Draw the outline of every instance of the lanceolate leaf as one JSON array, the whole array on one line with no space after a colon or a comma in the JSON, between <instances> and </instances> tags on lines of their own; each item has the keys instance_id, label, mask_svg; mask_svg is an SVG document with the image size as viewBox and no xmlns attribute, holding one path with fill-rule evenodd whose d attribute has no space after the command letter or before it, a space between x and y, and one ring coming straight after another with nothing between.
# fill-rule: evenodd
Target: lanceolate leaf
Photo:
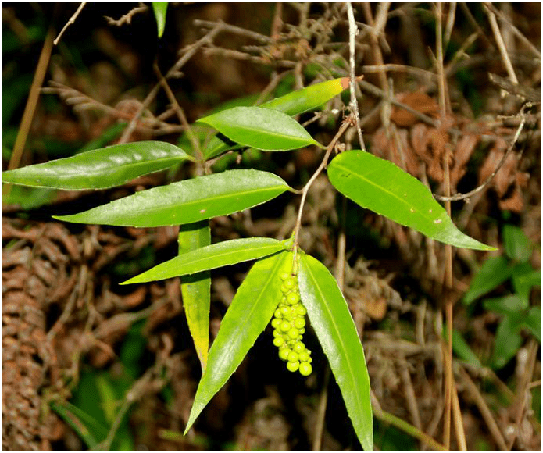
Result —
<instances>
[{"instance_id":1,"label":"lanceolate leaf","mask_svg":"<svg viewBox=\"0 0 543 453\"><path fill-rule=\"evenodd\" d=\"M311 256L301 254L299 261L299 283L302 302L306 309L312 326L329 361L331 369L340 388L349 416L352 421L354 429L364 450L373 450L373 419L370 398L370 384L363 350L352 318L345 300L333 277L325 266Z\"/></svg>"},{"instance_id":2,"label":"lanceolate leaf","mask_svg":"<svg viewBox=\"0 0 543 453\"><path fill-rule=\"evenodd\" d=\"M282 269L291 264L292 252L284 252L261 260L255 263L240 286L221 323L220 329L209 352L208 364L199 384L186 428L185 433L189 430L198 416L211 399L226 382L239 365L260 334L269 322L281 298L280 286L276 283Z\"/></svg>"},{"instance_id":3,"label":"lanceolate leaf","mask_svg":"<svg viewBox=\"0 0 543 453\"><path fill-rule=\"evenodd\" d=\"M146 174L166 169L184 160L194 160L181 149L171 144L157 141L143 141L112 146L81 153L71 157L54 160L43 164L31 165L19 169L7 171L2 174L3 182L35 187L44 187L69 190L102 189L121 185L126 182Z\"/></svg>"},{"instance_id":4,"label":"lanceolate leaf","mask_svg":"<svg viewBox=\"0 0 543 453\"><path fill-rule=\"evenodd\" d=\"M428 188L415 178L402 170L394 164L363 151L349 151L339 155L333 159L328 168L328 175L331 182L341 193L363 207L385 216L398 223L412 228L435 240L458 247L469 248L479 250L496 250L467 236L457 229L443 207L436 202Z\"/></svg>"},{"instance_id":5,"label":"lanceolate leaf","mask_svg":"<svg viewBox=\"0 0 543 453\"><path fill-rule=\"evenodd\" d=\"M152 5L157 25L158 33L158 37L160 38L164 32L166 21L166 15L168 4L170 2L152 2Z\"/></svg>"},{"instance_id":6,"label":"lanceolate leaf","mask_svg":"<svg viewBox=\"0 0 543 453\"><path fill-rule=\"evenodd\" d=\"M500 285L510 277L513 269L508 263L507 259L501 255L496 257L492 257L486 260L473 279L468 290L463 299L465 304L470 304L479 297L485 294Z\"/></svg>"},{"instance_id":7,"label":"lanceolate leaf","mask_svg":"<svg viewBox=\"0 0 543 453\"><path fill-rule=\"evenodd\" d=\"M165 279L177 276L188 275L208 270L264 257L286 249L286 241L279 241L271 238L255 237L225 241L185 253L158 265L122 284L133 283L140 283Z\"/></svg>"},{"instance_id":8,"label":"lanceolate leaf","mask_svg":"<svg viewBox=\"0 0 543 453\"><path fill-rule=\"evenodd\" d=\"M213 127L230 139L242 145L270 151L276 151L296 149L312 144L319 145L299 123L287 115L276 110L259 107L236 107L231 109L221 111L198 120Z\"/></svg>"},{"instance_id":9,"label":"lanceolate leaf","mask_svg":"<svg viewBox=\"0 0 543 453\"><path fill-rule=\"evenodd\" d=\"M261 105L260 107L277 110L291 116L315 109L321 106L347 88L349 84L348 78L344 77L315 84L305 88L291 92L284 96L272 100ZM231 147L219 138L214 136L204 150L204 157L208 159L212 158L229 149Z\"/></svg>"},{"instance_id":10,"label":"lanceolate leaf","mask_svg":"<svg viewBox=\"0 0 543 453\"><path fill-rule=\"evenodd\" d=\"M252 207L274 198L290 188L279 176L264 171L238 169L200 177L146 190L78 214L53 217L61 220L74 223L104 224L118 226L152 227L193 223L221 215L226 215Z\"/></svg>"},{"instance_id":11,"label":"lanceolate leaf","mask_svg":"<svg viewBox=\"0 0 543 453\"><path fill-rule=\"evenodd\" d=\"M309 86L305 88L291 92L283 96L264 103L261 107L278 110L288 115L295 115L316 109L321 106L344 90L349 87L349 77L337 78L339 79L330 80Z\"/></svg>"},{"instance_id":12,"label":"lanceolate leaf","mask_svg":"<svg viewBox=\"0 0 543 453\"><path fill-rule=\"evenodd\" d=\"M209 271L204 271L181 278L181 291L183 300L183 304L190 332L193 339L198 356L202 365L202 370L206 368L209 345L209 325L210 303L210 292L211 280ZM211 241L210 229L208 219L194 224L182 225L178 236L179 252L178 258L184 255L210 245Z\"/></svg>"}]
</instances>

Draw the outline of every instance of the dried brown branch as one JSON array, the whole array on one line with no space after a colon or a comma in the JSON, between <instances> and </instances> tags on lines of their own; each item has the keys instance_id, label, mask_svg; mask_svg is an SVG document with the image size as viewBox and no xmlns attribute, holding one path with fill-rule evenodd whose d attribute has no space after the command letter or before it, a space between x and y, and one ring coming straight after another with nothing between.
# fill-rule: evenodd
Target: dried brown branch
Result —
<instances>
[{"instance_id":1,"label":"dried brown branch","mask_svg":"<svg viewBox=\"0 0 543 453\"><path fill-rule=\"evenodd\" d=\"M87 2L85 1L86 2L81 2L74 14L72 15L66 24L65 24L60 32L53 42L54 45L57 45L62 36L69 26L73 24L85 6Z\"/></svg>"},{"instance_id":2,"label":"dried brown branch","mask_svg":"<svg viewBox=\"0 0 543 453\"><path fill-rule=\"evenodd\" d=\"M148 10L148 6L141 2L140 2L138 6L134 8L116 20L108 16L104 16L110 25L119 26L126 24L130 24L133 17L137 14L145 12Z\"/></svg>"}]
</instances>

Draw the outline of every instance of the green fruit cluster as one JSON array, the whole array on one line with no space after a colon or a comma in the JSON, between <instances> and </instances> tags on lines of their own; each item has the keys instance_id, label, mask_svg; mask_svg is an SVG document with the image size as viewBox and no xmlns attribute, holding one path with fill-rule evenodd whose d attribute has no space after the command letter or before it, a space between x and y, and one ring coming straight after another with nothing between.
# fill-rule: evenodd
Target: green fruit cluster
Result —
<instances>
[{"instance_id":1,"label":"green fruit cluster","mask_svg":"<svg viewBox=\"0 0 543 453\"><path fill-rule=\"evenodd\" d=\"M279 357L283 360L287 362L287 369L292 372L298 371L304 376L309 376L312 371L311 361L312 363L311 352L306 347L302 341L302 336L305 331L305 320L306 310L301 303L299 294L297 276L290 273L285 272L280 275L282 298L274 314L271 324L273 328L273 343L279 350Z\"/></svg>"}]
</instances>

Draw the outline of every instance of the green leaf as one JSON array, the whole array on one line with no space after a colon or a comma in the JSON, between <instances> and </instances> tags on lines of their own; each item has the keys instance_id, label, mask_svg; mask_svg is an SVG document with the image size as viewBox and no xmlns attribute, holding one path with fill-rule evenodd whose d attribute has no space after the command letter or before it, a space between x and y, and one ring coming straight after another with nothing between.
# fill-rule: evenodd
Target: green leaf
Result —
<instances>
[{"instance_id":1,"label":"green leaf","mask_svg":"<svg viewBox=\"0 0 543 453\"><path fill-rule=\"evenodd\" d=\"M282 295L278 281L281 271L292 264L292 252L284 252L261 260L255 263L240 286L221 323L218 334L213 343L209 353L208 363L199 384L186 428L185 433L190 429L198 416L211 399L226 382L239 365L260 334L270 321Z\"/></svg>"},{"instance_id":2,"label":"green leaf","mask_svg":"<svg viewBox=\"0 0 543 453\"><path fill-rule=\"evenodd\" d=\"M286 249L286 241L280 241L271 238L255 237L225 241L185 253L158 265L149 270L130 279L122 284L139 283L165 279L173 277L193 274L204 271L264 257Z\"/></svg>"},{"instance_id":3,"label":"green leaf","mask_svg":"<svg viewBox=\"0 0 543 453\"><path fill-rule=\"evenodd\" d=\"M511 276L514 289L518 296L525 300L527 305L529 304L529 300L530 292L533 287L541 287L541 270L534 270L529 263L525 262L514 265L511 272Z\"/></svg>"},{"instance_id":4,"label":"green leaf","mask_svg":"<svg viewBox=\"0 0 543 453\"><path fill-rule=\"evenodd\" d=\"M541 307L531 307L528 312L524 320L523 326L531 332L537 340L541 343Z\"/></svg>"},{"instance_id":5,"label":"green leaf","mask_svg":"<svg viewBox=\"0 0 543 453\"><path fill-rule=\"evenodd\" d=\"M509 295L500 298L486 299L483 303L486 310L490 311L507 316L513 316L517 315L524 310L528 308L527 300L525 301L517 295Z\"/></svg>"},{"instance_id":6,"label":"green leaf","mask_svg":"<svg viewBox=\"0 0 543 453\"><path fill-rule=\"evenodd\" d=\"M301 254L299 261L299 285L302 302L306 309L312 326L329 361L331 369L340 388L350 418L362 447L366 450L373 450L373 419L370 398L370 383L362 346L347 304L334 278L325 266L311 256Z\"/></svg>"},{"instance_id":7,"label":"green leaf","mask_svg":"<svg viewBox=\"0 0 543 453\"><path fill-rule=\"evenodd\" d=\"M269 151L278 151L296 149L312 144L320 146L299 123L287 115L279 111L260 107L237 107L222 111L197 120L213 127L233 141L243 145Z\"/></svg>"},{"instance_id":8,"label":"green leaf","mask_svg":"<svg viewBox=\"0 0 543 453\"><path fill-rule=\"evenodd\" d=\"M71 157L54 160L43 164L31 165L18 169L7 171L2 174L2 182L35 187L44 187L71 190L96 189L103 189L121 185L126 182L146 174L166 169L184 160L194 160L181 149L168 143L155 141L142 141L103 148L84 152Z\"/></svg>"},{"instance_id":9,"label":"green leaf","mask_svg":"<svg viewBox=\"0 0 543 453\"><path fill-rule=\"evenodd\" d=\"M158 36L160 39L163 34L165 28L166 20L166 13L169 2L152 2L152 5L157 25L158 32Z\"/></svg>"},{"instance_id":10,"label":"green leaf","mask_svg":"<svg viewBox=\"0 0 543 453\"><path fill-rule=\"evenodd\" d=\"M338 79L327 81L309 86L300 90L294 91L286 95L272 100L260 106L263 108L270 108L284 113L291 116L295 115L318 108L326 102L340 93L348 86L348 78L338 78ZM232 147L215 135L205 148L204 153L205 159L209 159L218 155Z\"/></svg>"},{"instance_id":11,"label":"green leaf","mask_svg":"<svg viewBox=\"0 0 543 453\"><path fill-rule=\"evenodd\" d=\"M478 368L482 366L479 359L471 349L464 339L460 332L453 328L452 341L452 346L453 350L458 357L462 360ZM447 341L447 330L445 326L443 326L442 333L442 337Z\"/></svg>"},{"instance_id":12,"label":"green leaf","mask_svg":"<svg viewBox=\"0 0 543 453\"><path fill-rule=\"evenodd\" d=\"M59 216L52 216L57 219L74 223L103 224L117 226L152 227L192 223L222 215L226 215L252 207L274 198L290 188L279 176L266 172L255 170L236 169L183 181L160 187L149 189L78 214Z\"/></svg>"},{"instance_id":13,"label":"green leaf","mask_svg":"<svg viewBox=\"0 0 543 453\"><path fill-rule=\"evenodd\" d=\"M519 319L507 315L501 322L496 332L495 342L493 355L491 360L493 369L500 369L508 363L511 358L515 356L516 353L522 345L522 339L519 332L521 325Z\"/></svg>"},{"instance_id":14,"label":"green leaf","mask_svg":"<svg viewBox=\"0 0 543 453\"><path fill-rule=\"evenodd\" d=\"M209 346L209 326L210 304L210 294L211 280L209 271L205 271L186 276L181 281L181 292L183 300L183 304L189 329L194 342L197 353L203 369L205 369L207 362ZM179 252L178 258L182 257L186 253L197 251L211 244L211 237L209 223L208 219L194 224L182 225L178 236Z\"/></svg>"},{"instance_id":15,"label":"green leaf","mask_svg":"<svg viewBox=\"0 0 543 453\"><path fill-rule=\"evenodd\" d=\"M339 94L345 89L349 87L349 80L346 76L338 79L330 80L312 85L302 89L294 91L283 96L264 103L261 107L273 109L280 111L288 115L295 115L319 108L332 98Z\"/></svg>"},{"instance_id":16,"label":"green leaf","mask_svg":"<svg viewBox=\"0 0 543 453\"><path fill-rule=\"evenodd\" d=\"M52 410L70 426L80 437L85 443L89 449L95 449L99 442L107 437L108 429L88 414L77 407L67 402L52 402L51 405Z\"/></svg>"},{"instance_id":17,"label":"green leaf","mask_svg":"<svg viewBox=\"0 0 543 453\"><path fill-rule=\"evenodd\" d=\"M414 229L435 240L458 247L470 248L478 250L495 250L494 248L481 243L465 235L455 226L443 207L436 202L428 188L415 178L402 170L394 164L363 151L347 151L334 158L328 168L328 175L331 182L340 192L361 206L382 215L400 224Z\"/></svg>"},{"instance_id":18,"label":"green leaf","mask_svg":"<svg viewBox=\"0 0 543 453\"><path fill-rule=\"evenodd\" d=\"M508 266L508 262L506 258L502 256L498 256L487 259L472 280L469 290L466 293L463 300L465 304L469 304L481 296L499 286L511 276L512 268Z\"/></svg>"},{"instance_id":19,"label":"green leaf","mask_svg":"<svg viewBox=\"0 0 543 453\"><path fill-rule=\"evenodd\" d=\"M510 258L519 262L526 262L530 259L532 252L532 244L521 228L510 225L505 225L503 229L503 234L504 248L506 255Z\"/></svg>"}]
</instances>

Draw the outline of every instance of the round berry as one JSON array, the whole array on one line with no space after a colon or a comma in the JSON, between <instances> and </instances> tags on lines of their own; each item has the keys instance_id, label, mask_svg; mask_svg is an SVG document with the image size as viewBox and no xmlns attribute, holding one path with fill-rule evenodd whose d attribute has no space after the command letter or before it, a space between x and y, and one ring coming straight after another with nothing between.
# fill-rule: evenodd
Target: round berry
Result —
<instances>
[{"instance_id":1,"label":"round berry","mask_svg":"<svg viewBox=\"0 0 543 453\"><path fill-rule=\"evenodd\" d=\"M271 323L272 327L275 329L279 328L282 322L280 319L276 318L274 318Z\"/></svg>"},{"instance_id":2,"label":"round berry","mask_svg":"<svg viewBox=\"0 0 543 453\"><path fill-rule=\"evenodd\" d=\"M287 369L292 372L294 372L298 370L300 363L296 361L297 362L288 362L287 365Z\"/></svg>"},{"instance_id":3,"label":"round berry","mask_svg":"<svg viewBox=\"0 0 543 453\"><path fill-rule=\"evenodd\" d=\"M295 328L291 328L287 333L288 337L294 340L298 339L299 333L297 329Z\"/></svg>"},{"instance_id":4,"label":"round berry","mask_svg":"<svg viewBox=\"0 0 543 453\"><path fill-rule=\"evenodd\" d=\"M296 309L296 314L300 316L305 316L306 312L306 310L304 306L300 304L298 305L297 305L295 309Z\"/></svg>"},{"instance_id":5,"label":"round berry","mask_svg":"<svg viewBox=\"0 0 543 453\"><path fill-rule=\"evenodd\" d=\"M291 305L294 305L298 303L299 299L298 293L292 292L287 295L287 303Z\"/></svg>"},{"instance_id":6,"label":"round berry","mask_svg":"<svg viewBox=\"0 0 543 453\"><path fill-rule=\"evenodd\" d=\"M291 330L291 325L290 323L286 321L282 321L279 326L279 330L284 331L282 332L287 332Z\"/></svg>"},{"instance_id":7,"label":"round berry","mask_svg":"<svg viewBox=\"0 0 543 453\"><path fill-rule=\"evenodd\" d=\"M281 314L281 317L288 318L292 311L289 307L285 306L284 306L279 309Z\"/></svg>"},{"instance_id":8,"label":"round berry","mask_svg":"<svg viewBox=\"0 0 543 453\"><path fill-rule=\"evenodd\" d=\"M293 348L295 352L299 354L305 351L305 346L300 342L296 342L296 343Z\"/></svg>"},{"instance_id":9,"label":"round berry","mask_svg":"<svg viewBox=\"0 0 543 453\"><path fill-rule=\"evenodd\" d=\"M280 332L277 330L273 330L273 332L272 333L274 338L277 337L281 336L282 335L281 332Z\"/></svg>"},{"instance_id":10,"label":"round berry","mask_svg":"<svg viewBox=\"0 0 543 453\"><path fill-rule=\"evenodd\" d=\"M276 318L280 318L282 317L282 313L280 308L279 308L275 310L274 315Z\"/></svg>"},{"instance_id":11,"label":"round berry","mask_svg":"<svg viewBox=\"0 0 543 453\"><path fill-rule=\"evenodd\" d=\"M288 362L297 362L298 360L298 354L295 352L293 351L289 352L289 353L287 358Z\"/></svg>"},{"instance_id":12,"label":"round berry","mask_svg":"<svg viewBox=\"0 0 543 453\"><path fill-rule=\"evenodd\" d=\"M296 279L293 277L289 277L291 278L286 279L283 284L286 288L291 289L295 288L296 286Z\"/></svg>"},{"instance_id":13,"label":"round berry","mask_svg":"<svg viewBox=\"0 0 543 453\"><path fill-rule=\"evenodd\" d=\"M284 272L280 274L280 279L284 281L285 280L287 280L290 276L290 274L286 272Z\"/></svg>"},{"instance_id":14,"label":"round berry","mask_svg":"<svg viewBox=\"0 0 543 453\"><path fill-rule=\"evenodd\" d=\"M309 363L305 362L301 362L303 363L300 363L299 368L300 374L303 376L308 376L310 375L312 371L312 367ZM287 368L288 366L290 364L287 364Z\"/></svg>"},{"instance_id":15,"label":"round berry","mask_svg":"<svg viewBox=\"0 0 543 453\"><path fill-rule=\"evenodd\" d=\"M287 359L290 353L290 349L288 347L284 347L279 349L279 356L281 360L287 361Z\"/></svg>"},{"instance_id":16,"label":"round berry","mask_svg":"<svg viewBox=\"0 0 543 453\"><path fill-rule=\"evenodd\" d=\"M305 327L305 319L303 318L298 318L294 320L294 325L297 329L301 329Z\"/></svg>"},{"instance_id":17,"label":"round berry","mask_svg":"<svg viewBox=\"0 0 543 453\"><path fill-rule=\"evenodd\" d=\"M273 341L273 344L277 347L278 347L282 346L285 342L285 340L281 337L275 337Z\"/></svg>"},{"instance_id":18,"label":"round berry","mask_svg":"<svg viewBox=\"0 0 543 453\"><path fill-rule=\"evenodd\" d=\"M309 362L310 357L308 353L305 351L299 353L299 360L302 362Z\"/></svg>"}]
</instances>

